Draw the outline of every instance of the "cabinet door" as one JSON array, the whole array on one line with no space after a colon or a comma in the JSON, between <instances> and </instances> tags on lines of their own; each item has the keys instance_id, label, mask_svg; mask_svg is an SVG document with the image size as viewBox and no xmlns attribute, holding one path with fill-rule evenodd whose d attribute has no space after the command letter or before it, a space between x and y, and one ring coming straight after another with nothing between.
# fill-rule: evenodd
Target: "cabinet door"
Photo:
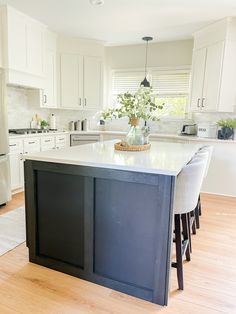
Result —
<instances>
[{"instance_id":1,"label":"cabinet door","mask_svg":"<svg viewBox=\"0 0 236 314\"><path fill-rule=\"evenodd\" d=\"M84 57L84 109L96 109L100 107L101 105L101 91L102 85L101 87L102 79L102 63L100 58L92 57Z\"/></svg>"},{"instance_id":2,"label":"cabinet door","mask_svg":"<svg viewBox=\"0 0 236 314\"><path fill-rule=\"evenodd\" d=\"M14 152L9 154L10 160L10 164L11 182L11 189L14 190L19 188L22 187L22 181L21 176L22 176L21 172L20 161L21 156L20 153L16 152Z\"/></svg>"},{"instance_id":3,"label":"cabinet door","mask_svg":"<svg viewBox=\"0 0 236 314\"><path fill-rule=\"evenodd\" d=\"M82 57L74 54L62 54L61 57L61 107L65 108L82 109L82 99L83 95L82 90L83 66Z\"/></svg>"},{"instance_id":4,"label":"cabinet door","mask_svg":"<svg viewBox=\"0 0 236 314\"><path fill-rule=\"evenodd\" d=\"M38 137L36 138L28 138L24 139L23 144L24 142L24 152L25 154L29 153L40 152L41 148L40 150L40 138Z\"/></svg>"},{"instance_id":5,"label":"cabinet door","mask_svg":"<svg viewBox=\"0 0 236 314\"><path fill-rule=\"evenodd\" d=\"M193 111L197 111L201 110L202 95L204 79L205 68L206 58L206 48L205 48L194 51L193 56L193 62L192 77L191 98L191 110Z\"/></svg>"},{"instance_id":6,"label":"cabinet door","mask_svg":"<svg viewBox=\"0 0 236 314\"><path fill-rule=\"evenodd\" d=\"M202 110L207 111L213 111L213 112L218 110L219 95L220 91L220 87L222 67L224 48L224 42L220 42L207 48L207 54L205 70L205 74L203 91L202 106Z\"/></svg>"},{"instance_id":7,"label":"cabinet door","mask_svg":"<svg viewBox=\"0 0 236 314\"><path fill-rule=\"evenodd\" d=\"M12 137L9 141L9 154L10 164L11 184L11 189L13 190L23 188L24 184L24 179L23 160L23 156L22 158L23 152L23 141L20 139L12 139Z\"/></svg>"},{"instance_id":8,"label":"cabinet door","mask_svg":"<svg viewBox=\"0 0 236 314\"><path fill-rule=\"evenodd\" d=\"M44 136L46 137L41 137L41 151L46 151L50 150L55 149L55 137L53 136Z\"/></svg>"},{"instance_id":9,"label":"cabinet door","mask_svg":"<svg viewBox=\"0 0 236 314\"><path fill-rule=\"evenodd\" d=\"M56 86L56 53L51 51L46 51L45 60L45 85L43 103L42 107L48 107L53 108L57 107Z\"/></svg>"},{"instance_id":10,"label":"cabinet door","mask_svg":"<svg viewBox=\"0 0 236 314\"><path fill-rule=\"evenodd\" d=\"M18 71L26 71L27 67L27 25L26 20L24 16L13 9L12 8L8 8L8 45L8 65L9 69L12 69Z\"/></svg>"},{"instance_id":11,"label":"cabinet door","mask_svg":"<svg viewBox=\"0 0 236 314\"><path fill-rule=\"evenodd\" d=\"M32 21L27 23L27 43L28 65L28 71L33 74L35 75L42 76L44 75L44 63L43 65L44 57L44 51L45 47L44 38L44 33L45 29L39 24L36 22Z\"/></svg>"}]
</instances>

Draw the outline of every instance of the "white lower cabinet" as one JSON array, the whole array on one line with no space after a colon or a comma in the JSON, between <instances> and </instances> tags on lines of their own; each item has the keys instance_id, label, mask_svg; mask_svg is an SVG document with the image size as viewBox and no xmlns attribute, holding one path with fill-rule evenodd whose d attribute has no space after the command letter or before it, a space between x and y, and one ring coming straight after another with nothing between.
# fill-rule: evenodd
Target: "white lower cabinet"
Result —
<instances>
[{"instance_id":1,"label":"white lower cabinet","mask_svg":"<svg viewBox=\"0 0 236 314\"><path fill-rule=\"evenodd\" d=\"M55 137L53 136L47 136L43 137L39 140L41 140L41 151L45 151L50 150L55 148Z\"/></svg>"},{"instance_id":2,"label":"white lower cabinet","mask_svg":"<svg viewBox=\"0 0 236 314\"><path fill-rule=\"evenodd\" d=\"M55 148L58 149L64 148L68 146L69 146L69 137L66 135L57 135L55 138Z\"/></svg>"},{"instance_id":3,"label":"white lower cabinet","mask_svg":"<svg viewBox=\"0 0 236 314\"><path fill-rule=\"evenodd\" d=\"M9 149L10 153L9 154L10 160L11 180L11 189L14 190L22 188L24 184L23 164L23 157L22 159L23 151L23 141L19 139L20 140L11 140L10 138L9 145Z\"/></svg>"},{"instance_id":4,"label":"white lower cabinet","mask_svg":"<svg viewBox=\"0 0 236 314\"><path fill-rule=\"evenodd\" d=\"M39 152L40 152L41 149L40 144L40 138L36 138L32 137L33 138L27 138L23 140L24 154Z\"/></svg>"},{"instance_id":5,"label":"white lower cabinet","mask_svg":"<svg viewBox=\"0 0 236 314\"><path fill-rule=\"evenodd\" d=\"M9 143L9 150L11 177L11 191L16 191L24 188L24 167L23 154L27 154L55 149L60 149L69 146L69 134L63 134L61 135L49 135L34 137L30 137L14 139L10 138Z\"/></svg>"}]
</instances>

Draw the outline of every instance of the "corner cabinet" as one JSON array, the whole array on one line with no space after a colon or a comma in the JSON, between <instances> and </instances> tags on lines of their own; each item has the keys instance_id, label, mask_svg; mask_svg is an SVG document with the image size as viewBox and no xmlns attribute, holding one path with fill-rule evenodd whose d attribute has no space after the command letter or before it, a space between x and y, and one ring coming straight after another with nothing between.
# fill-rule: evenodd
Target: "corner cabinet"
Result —
<instances>
[{"instance_id":1,"label":"corner cabinet","mask_svg":"<svg viewBox=\"0 0 236 314\"><path fill-rule=\"evenodd\" d=\"M236 31L234 35L234 24L236 27L236 19L231 18L227 18L208 27L196 33L195 36L192 71L191 98L191 111L196 112L233 112L236 104L236 61L235 57L236 53Z\"/></svg>"},{"instance_id":2,"label":"corner cabinet","mask_svg":"<svg viewBox=\"0 0 236 314\"><path fill-rule=\"evenodd\" d=\"M81 110L89 110L98 109L101 107L102 87L102 59L98 57L83 56L75 54L61 54L60 65L61 99L61 108Z\"/></svg>"}]
</instances>

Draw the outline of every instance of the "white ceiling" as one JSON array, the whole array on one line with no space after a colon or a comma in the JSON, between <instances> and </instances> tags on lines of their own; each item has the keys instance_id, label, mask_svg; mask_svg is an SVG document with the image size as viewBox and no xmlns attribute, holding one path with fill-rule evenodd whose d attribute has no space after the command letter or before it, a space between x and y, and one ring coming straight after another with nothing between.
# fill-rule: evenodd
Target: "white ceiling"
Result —
<instances>
[{"instance_id":1,"label":"white ceiling","mask_svg":"<svg viewBox=\"0 0 236 314\"><path fill-rule=\"evenodd\" d=\"M63 34L78 37L95 39L103 41L108 45L114 45L140 43L143 36L153 36L155 40L161 41L176 40L191 38L192 33L202 27L210 23L227 16L236 16L236 0L130 0L105 0L104 6L96 7L90 5L89 0L2 0L0 2L9 4L21 11L37 19L46 24L53 30Z\"/></svg>"}]
</instances>

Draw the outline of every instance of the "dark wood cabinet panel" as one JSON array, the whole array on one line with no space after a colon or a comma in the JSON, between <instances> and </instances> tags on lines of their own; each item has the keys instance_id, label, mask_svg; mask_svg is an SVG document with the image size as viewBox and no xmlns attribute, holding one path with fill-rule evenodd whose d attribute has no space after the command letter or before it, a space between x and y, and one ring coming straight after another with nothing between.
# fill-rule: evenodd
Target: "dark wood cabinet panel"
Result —
<instances>
[{"instance_id":1,"label":"dark wood cabinet panel","mask_svg":"<svg viewBox=\"0 0 236 314\"><path fill-rule=\"evenodd\" d=\"M158 236L158 229L157 227L159 218L158 203L158 187L149 185L116 181L117 180L96 179L95 190L96 190L94 214L94 272L121 282L127 283L144 288L153 290L153 273L152 268L155 263L156 253L156 240Z\"/></svg>"},{"instance_id":2,"label":"dark wood cabinet panel","mask_svg":"<svg viewBox=\"0 0 236 314\"><path fill-rule=\"evenodd\" d=\"M50 257L83 268L84 266L84 177L78 176L72 176L64 174L52 173L44 171L38 171L37 174L36 184L37 188L37 220L38 254Z\"/></svg>"}]
</instances>

